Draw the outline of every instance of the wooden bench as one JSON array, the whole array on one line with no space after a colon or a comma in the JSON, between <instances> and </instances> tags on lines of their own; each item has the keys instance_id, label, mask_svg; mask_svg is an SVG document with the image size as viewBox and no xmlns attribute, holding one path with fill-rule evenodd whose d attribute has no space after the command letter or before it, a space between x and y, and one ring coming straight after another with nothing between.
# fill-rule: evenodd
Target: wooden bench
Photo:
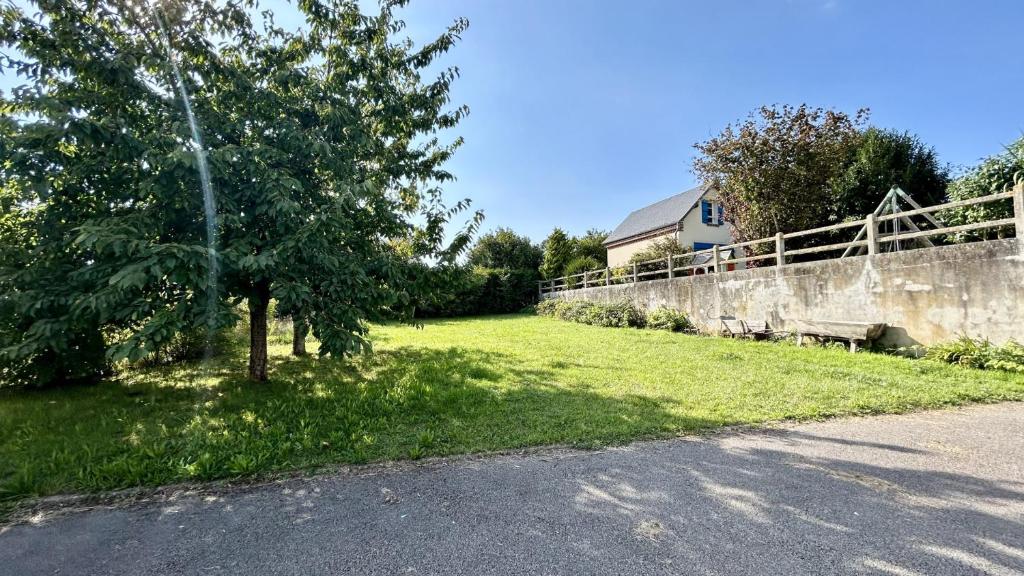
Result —
<instances>
[{"instance_id":1,"label":"wooden bench","mask_svg":"<svg viewBox=\"0 0 1024 576\"><path fill-rule=\"evenodd\" d=\"M859 346L866 344L880 337L884 332L886 327L884 323L853 322L837 321L817 321L797 320L793 322L794 330L797 335L797 346L802 345L803 336L808 336L849 341L850 352L856 352Z\"/></svg>"},{"instance_id":2,"label":"wooden bench","mask_svg":"<svg viewBox=\"0 0 1024 576\"><path fill-rule=\"evenodd\" d=\"M772 333L766 322L762 321L758 322L746 322L742 320L730 318L722 318L721 320L723 325L722 334L734 338L739 337L761 339L769 337Z\"/></svg>"}]
</instances>

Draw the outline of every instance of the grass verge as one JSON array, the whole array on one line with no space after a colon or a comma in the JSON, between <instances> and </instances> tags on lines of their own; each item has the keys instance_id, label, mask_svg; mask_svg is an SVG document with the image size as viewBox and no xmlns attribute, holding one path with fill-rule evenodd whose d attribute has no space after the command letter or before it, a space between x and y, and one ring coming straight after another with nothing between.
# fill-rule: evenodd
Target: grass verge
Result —
<instances>
[{"instance_id":1,"label":"grass verge","mask_svg":"<svg viewBox=\"0 0 1024 576\"><path fill-rule=\"evenodd\" d=\"M851 414L889 413L967 403L1024 399L1024 376L875 354L850 354L842 350L690 336L664 332L590 327L531 315L428 321L422 329L405 326L374 326L375 353L348 361L288 357L289 345L281 341L271 347L271 381L261 385L246 382L244 349L205 364L131 370L96 385L58 389L0 391L0 509L29 497L265 474L288 469L312 469L325 465L508 449L556 443L588 447L736 425L788 419L799 420Z\"/></svg>"}]
</instances>

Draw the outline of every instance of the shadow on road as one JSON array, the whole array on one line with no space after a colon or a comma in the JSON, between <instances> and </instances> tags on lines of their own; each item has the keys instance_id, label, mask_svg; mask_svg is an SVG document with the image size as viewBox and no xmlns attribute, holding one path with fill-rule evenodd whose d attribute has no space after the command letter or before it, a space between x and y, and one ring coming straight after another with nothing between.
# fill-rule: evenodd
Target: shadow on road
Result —
<instances>
[{"instance_id":1,"label":"shadow on road","mask_svg":"<svg viewBox=\"0 0 1024 576\"><path fill-rule=\"evenodd\" d=\"M574 504L595 522L628 521L637 537L648 540L664 559L692 574L863 573L906 575L933 574L1024 574L1024 482L1000 481L969 475L900 465L905 453L927 458L929 452L885 443L859 441L789 430L762 434L659 445L653 454L638 454L625 466L615 466L591 478L580 480ZM850 459L820 456L836 445L858 447Z\"/></svg>"}]
</instances>

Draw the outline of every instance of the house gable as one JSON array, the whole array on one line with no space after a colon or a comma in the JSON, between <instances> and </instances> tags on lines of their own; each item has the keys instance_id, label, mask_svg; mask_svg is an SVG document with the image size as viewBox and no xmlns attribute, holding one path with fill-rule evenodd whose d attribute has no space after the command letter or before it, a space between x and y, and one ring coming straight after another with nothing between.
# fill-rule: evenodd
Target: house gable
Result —
<instances>
[{"instance_id":1,"label":"house gable","mask_svg":"<svg viewBox=\"0 0 1024 576\"><path fill-rule=\"evenodd\" d=\"M673 196L632 212L619 224L607 238L603 244L607 247L617 245L666 232L677 226L693 209L710 189L710 186L702 185Z\"/></svg>"},{"instance_id":2,"label":"house gable","mask_svg":"<svg viewBox=\"0 0 1024 576\"><path fill-rule=\"evenodd\" d=\"M625 265L634 254L647 248L655 241L665 238L674 238L682 247L691 248L695 246L725 245L731 242L731 228L724 220L724 215L717 197L717 190L709 186L700 186L633 212L609 235L604 244L607 250L609 266Z\"/></svg>"}]
</instances>

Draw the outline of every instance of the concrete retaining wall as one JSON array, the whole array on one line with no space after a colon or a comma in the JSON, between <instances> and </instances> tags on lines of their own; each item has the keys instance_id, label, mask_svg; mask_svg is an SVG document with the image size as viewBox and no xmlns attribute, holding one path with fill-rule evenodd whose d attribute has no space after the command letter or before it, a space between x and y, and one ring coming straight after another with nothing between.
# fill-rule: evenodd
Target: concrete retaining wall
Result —
<instances>
[{"instance_id":1,"label":"concrete retaining wall","mask_svg":"<svg viewBox=\"0 0 1024 576\"><path fill-rule=\"evenodd\" d=\"M704 330L718 331L722 316L769 323L773 329L789 330L794 319L881 322L890 325L881 343L889 345L928 345L953 339L961 334L1002 342L1012 338L1024 343L1024 241L1010 239L855 257L706 275L591 288L543 295L548 297L610 302L626 298L648 308L666 306L685 312Z\"/></svg>"}]
</instances>

